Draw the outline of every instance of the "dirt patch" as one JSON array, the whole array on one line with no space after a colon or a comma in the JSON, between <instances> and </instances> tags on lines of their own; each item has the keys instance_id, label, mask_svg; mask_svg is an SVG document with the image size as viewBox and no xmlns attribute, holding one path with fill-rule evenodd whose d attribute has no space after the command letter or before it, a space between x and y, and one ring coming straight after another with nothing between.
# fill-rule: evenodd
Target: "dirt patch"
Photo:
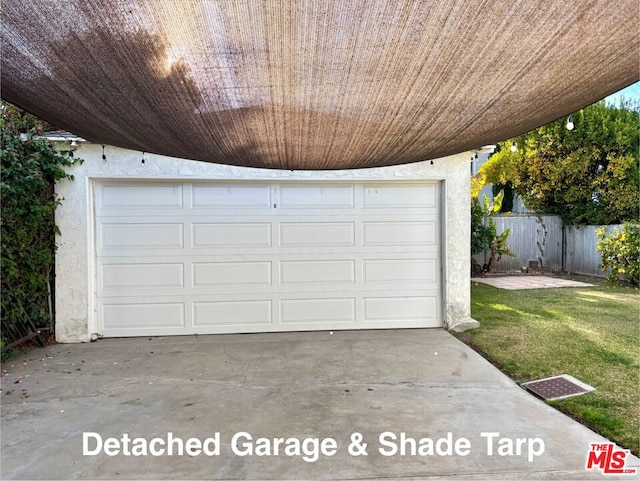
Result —
<instances>
[{"instance_id":1,"label":"dirt patch","mask_svg":"<svg viewBox=\"0 0 640 481\"><path fill-rule=\"evenodd\" d=\"M39 345L36 339L30 339L18 345L13 348L2 353L0 360L0 365L7 360L17 357L18 355L27 353L38 348L56 344L55 335L52 331L46 330L42 330L38 332L44 346Z\"/></svg>"}]
</instances>

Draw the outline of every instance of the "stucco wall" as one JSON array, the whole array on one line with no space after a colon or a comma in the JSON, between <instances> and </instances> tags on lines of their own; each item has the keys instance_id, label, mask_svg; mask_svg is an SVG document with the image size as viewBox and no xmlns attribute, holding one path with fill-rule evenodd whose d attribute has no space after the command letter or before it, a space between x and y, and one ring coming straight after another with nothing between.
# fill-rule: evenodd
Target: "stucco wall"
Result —
<instances>
[{"instance_id":1,"label":"stucco wall","mask_svg":"<svg viewBox=\"0 0 640 481\"><path fill-rule=\"evenodd\" d=\"M469 257L470 218L469 207L469 152L429 162L373 169L330 171L286 171L245 168L193 161L145 153L143 165L141 152L107 146L105 150L106 162L102 158L102 146L82 142L74 155L85 160L68 171L75 176L73 181L61 181L56 188L57 194L63 198L62 205L56 212L56 220L62 234L58 239L58 249L56 257L56 338L62 342L86 342L97 329L94 301L95 283L95 255L93 243L94 235L92 221L92 191L93 179L181 179L270 180L341 179L345 180L414 179L443 180L443 195L446 206L443 213L443 278L446 327L466 326L470 322Z\"/></svg>"}]
</instances>

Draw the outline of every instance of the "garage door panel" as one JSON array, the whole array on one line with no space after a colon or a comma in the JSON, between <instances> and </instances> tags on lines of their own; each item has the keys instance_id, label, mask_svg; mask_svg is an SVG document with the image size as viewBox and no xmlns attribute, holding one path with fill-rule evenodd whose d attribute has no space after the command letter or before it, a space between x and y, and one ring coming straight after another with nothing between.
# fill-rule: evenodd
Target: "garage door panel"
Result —
<instances>
[{"instance_id":1,"label":"garage door panel","mask_svg":"<svg viewBox=\"0 0 640 481\"><path fill-rule=\"evenodd\" d=\"M360 184L330 182L260 183L198 182L181 184L178 190L172 182L98 182L96 209L97 306L99 329L106 336L155 335L333 329L441 327L440 224L437 183L379 182ZM109 195L133 196L133 200L111 199L105 207L102 184L117 187ZM161 199L155 209L146 204ZM143 188L156 183L160 190ZM145 195L131 194L141 188ZM168 201L167 196L175 195L174 201Z\"/></svg>"},{"instance_id":2,"label":"garage door panel","mask_svg":"<svg viewBox=\"0 0 640 481\"><path fill-rule=\"evenodd\" d=\"M98 237L99 249L103 250L110 249L125 249L129 250L134 249L146 250L150 248L173 249L182 249L184 246L184 228L183 224L173 223L102 223L98 229Z\"/></svg>"},{"instance_id":3,"label":"garage door panel","mask_svg":"<svg viewBox=\"0 0 640 481\"><path fill-rule=\"evenodd\" d=\"M148 183L144 184L136 183L108 183L100 185L98 200L98 205L101 210L106 211L115 209L118 210L125 208L142 208L152 210L158 209L158 207L171 208L183 208L183 185L180 183Z\"/></svg>"},{"instance_id":4,"label":"garage door panel","mask_svg":"<svg viewBox=\"0 0 640 481\"><path fill-rule=\"evenodd\" d=\"M355 222L288 222L280 224L280 247L311 247L322 246L331 247L340 246L355 246Z\"/></svg>"},{"instance_id":5,"label":"garage door panel","mask_svg":"<svg viewBox=\"0 0 640 481\"><path fill-rule=\"evenodd\" d=\"M320 260L318 261L288 261L280 262L280 281L281 285L285 285L292 284L296 285L307 284L355 284L355 261L351 260Z\"/></svg>"},{"instance_id":6,"label":"garage door panel","mask_svg":"<svg viewBox=\"0 0 640 481\"><path fill-rule=\"evenodd\" d=\"M102 325L105 330L114 329L129 329L144 328L150 331L156 328L165 328L169 327L182 328L185 326L185 305L181 302L166 303L156 302L151 302L147 303L101 304L102 320Z\"/></svg>"},{"instance_id":7,"label":"garage door panel","mask_svg":"<svg viewBox=\"0 0 640 481\"><path fill-rule=\"evenodd\" d=\"M354 208L355 204L354 193L354 186L349 184L322 184L315 183L311 184L306 184L280 185L279 190L279 197L278 208L285 210L294 208L328 209L326 208Z\"/></svg>"},{"instance_id":8,"label":"garage door panel","mask_svg":"<svg viewBox=\"0 0 640 481\"><path fill-rule=\"evenodd\" d=\"M218 210L226 210L230 208L257 209L269 210L271 206L271 185L267 184L255 185L232 183L200 184L197 183L192 186L192 206L195 208L204 208Z\"/></svg>"},{"instance_id":9,"label":"garage door panel","mask_svg":"<svg viewBox=\"0 0 640 481\"><path fill-rule=\"evenodd\" d=\"M272 277L271 270L271 262L267 261L255 262L229 262L193 263L193 287L217 286L222 287L252 286L257 285L270 286Z\"/></svg>"},{"instance_id":10,"label":"garage door panel","mask_svg":"<svg viewBox=\"0 0 640 481\"><path fill-rule=\"evenodd\" d=\"M245 248L252 247L263 248L272 246L272 228L271 223L265 222L249 222L245 223L239 222L236 223L226 222L220 223L192 223L192 231L193 247L197 249L209 248L230 247L236 249L241 246Z\"/></svg>"},{"instance_id":11,"label":"garage door panel","mask_svg":"<svg viewBox=\"0 0 640 481\"><path fill-rule=\"evenodd\" d=\"M178 264L142 264L106 264L101 266L100 271L100 287L104 289L143 288L173 287L180 288L184 287L184 266L182 263Z\"/></svg>"},{"instance_id":12,"label":"garage door panel","mask_svg":"<svg viewBox=\"0 0 640 481\"><path fill-rule=\"evenodd\" d=\"M408 259L368 259L363 261L364 273L363 277L365 284L385 283L399 283L416 282L430 284L435 284L437 281L437 263L436 259L420 259L410 258Z\"/></svg>"},{"instance_id":13,"label":"garage door panel","mask_svg":"<svg viewBox=\"0 0 640 481\"><path fill-rule=\"evenodd\" d=\"M365 247L376 246L437 246L437 225L435 220L431 221L410 221L400 222L396 221L382 222L379 221L363 223L363 244Z\"/></svg>"},{"instance_id":14,"label":"garage door panel","mask_svg":"<svg viewBox=\"0 0 640 481\"><path fill-rule=\"evenodd\" d=\"M438 300L436 296L422 296L406 297L365 297L363 300L363 320L365 323L370 322L380 322L382 321L401 324L403 321L410 320L420 321L418 320L436 321L437 305Z\"/></svg>"},{"instance_id":15,"label":"garage door panel","mask_svg":"<svg viewBox=\"0 0 640 481\"><path fill-rule=\"evenodd\" d=\"M355 298L289 299L284 299L280 300L280 320L281 324L286 325L315 323L339 323L355 325L356 321L356 299Z\"/></svg>"},{"instance_id":16,"label":"garage door panel","mask_svg":"<svg viewBox=\"0 0 640 481\"><path fill-rule=\"evenodd\" d=\"M418 207L435 209L437 204L437 189L435 184L370 184L365 186L364 193L364 208L383 208L387 209L391 208L402 209L409 207Z\"/></svg>"},{"instance_id":17,"label":"garage door panel","mask_svg":"<svg viewBox=\"0 0 640 481\"><path fill-rule=\"evenodd\" d=\"M229 301L221 301L197 302L193 303L193 324L195 327L204 326L212 327L219 326L267 326L272 324L272 301L268 299L248 301L247 300Z\"/></svg>"}]
</instances>

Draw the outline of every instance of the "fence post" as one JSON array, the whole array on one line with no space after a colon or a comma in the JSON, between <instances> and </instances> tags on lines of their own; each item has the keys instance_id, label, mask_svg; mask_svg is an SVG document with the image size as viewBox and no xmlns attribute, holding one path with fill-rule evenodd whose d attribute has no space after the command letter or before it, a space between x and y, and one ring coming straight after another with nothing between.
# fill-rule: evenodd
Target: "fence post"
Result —
<instances>
[{"instance_id":1,"label":"fence post","mask_svg":"<svg viewBox=\"0 0 640 481\"><path fill-rule=\"evenodd\" d=\"M566 272L567 256L567 242L566 227L563 221L562 225L561 248L561 270L562 272Z\"/></svg>"}]
</instances>

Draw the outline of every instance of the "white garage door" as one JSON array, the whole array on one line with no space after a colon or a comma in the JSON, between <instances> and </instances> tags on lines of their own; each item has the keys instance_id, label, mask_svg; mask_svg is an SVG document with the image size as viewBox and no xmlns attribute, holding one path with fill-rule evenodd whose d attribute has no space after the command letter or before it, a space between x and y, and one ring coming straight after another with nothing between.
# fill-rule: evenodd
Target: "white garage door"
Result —
<instances>
[{"instance_id":1,"label":"white garage door","mask_svg":"<svg viewBox=\"0 0 640 481\"><path fill-rule=\"evenodd\" d=\"M317 183L145 182L99 182L95 188L98 330L105 336L170 335L178 334L427 327L442 326L439 183Z\"/></svg>"}]
</instances>

